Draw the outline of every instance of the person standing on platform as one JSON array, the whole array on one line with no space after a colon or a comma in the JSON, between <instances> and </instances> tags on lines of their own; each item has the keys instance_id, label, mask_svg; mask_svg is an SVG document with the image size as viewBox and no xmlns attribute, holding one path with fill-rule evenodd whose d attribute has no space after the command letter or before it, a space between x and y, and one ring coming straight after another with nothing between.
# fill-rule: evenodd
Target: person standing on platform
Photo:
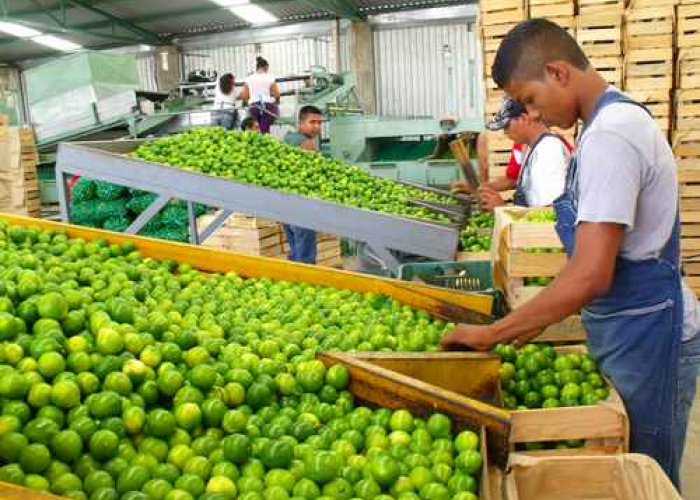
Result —
<instances>
[{"instance_id":1,"label":"person standing on platform","mask_svg":"<svg viewBox=\"0 0 700 500\"><path fill-rule=\"evenodd\" d=\"M269 134L272 126L276 120L279 114L279 106L281 95L279 86L274 76L269 73L269 63L262 57L258 56L256 60L256 72L247 77L242 91L240 97L244 102L249 104L251 116L259 123L260 132L264 134Z\"/></svg>"},{"instance_id":2,"label":"person standing on platform","mask_svg":"<svg viewBox=\"0 0 700 500\"><path fill-rule=\"evenodd\" d=\"M238 121L238 112L235 107L235 94L234 90L235 80L234 74L226 73L219 78L216 88L214 104L215 116L214 123L222 127L227 130L233 130L237 127Z\"/></svg>"},{"instance_id":3,"label":"person standing on platform","mask_svg":"<svg viewBox=\"0 0 700 500\"><path fill-rule=\"evenodd\" d=\"M295 146L307 151L319 151L320 147L319 140L323 117L320 109L310 105L302 107L299 113L297 131L290 132L285 136L284 143ZM284 224L284 228L290 248L289 260L310 264L316 264L317 242L316 232L305 228Z\"/></svg>"}]
</instances>

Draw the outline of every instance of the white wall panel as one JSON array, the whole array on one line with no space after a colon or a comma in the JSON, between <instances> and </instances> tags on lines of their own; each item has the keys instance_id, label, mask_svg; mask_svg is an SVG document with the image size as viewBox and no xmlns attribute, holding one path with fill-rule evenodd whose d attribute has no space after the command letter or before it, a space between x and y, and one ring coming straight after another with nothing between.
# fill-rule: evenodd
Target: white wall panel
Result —
<instances>
[{"instance_id":1,"label":"white wall panel","mask_svg":"<svg viewBox=\"0 0 700 500\"><path fill-rule=\"evenodd\" d=\"M432 24L421 26L407 26L401 27L377 26L374 32L375 59L377 78L378 108L380 114L396 116L428 116L438 118L454 111L461 117L481 115L481 94L477 44L473 23L466 19L461 22L450 21L443 24ZM448 88L448 69L442 48L447 45L451 48L452 54L455 110L451 110Z\"/></svg>"}]
</instances>

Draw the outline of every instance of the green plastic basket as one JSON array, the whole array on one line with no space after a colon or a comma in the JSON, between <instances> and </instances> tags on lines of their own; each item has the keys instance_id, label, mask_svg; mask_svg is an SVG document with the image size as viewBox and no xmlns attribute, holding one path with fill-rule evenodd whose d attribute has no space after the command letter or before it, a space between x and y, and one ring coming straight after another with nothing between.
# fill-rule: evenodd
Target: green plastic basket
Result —
<instances>
[{"instance_id":1,"label":"green plastic basket","mask_svg":"<svg viewBox=\"0 0 700 500\"><path fill-rule=\"evenodd\" d=\"M505 314L505 301L502 293L493 288L492 266L490 261L460 261L458 262L431 262L411 263L398 266L398 278L407 281L420 280L430 285L457 290L488 294L494 298L492 316L499 318Z\"/></svg>"},{"instance_id":2,"label":"green plastic basket","mask_svg":"<svg viewBox=\"0 0 700 500\"><path fill-rule=\"evenodd\" d=\"M399 279L410 281L418 279L428 284L441 287L476 292L484 292L489 291L493 288L492 271L490 261L462 261L458 262L428 262L404 264L399 267L398 275Z\"/></svg>"}]
</instances>

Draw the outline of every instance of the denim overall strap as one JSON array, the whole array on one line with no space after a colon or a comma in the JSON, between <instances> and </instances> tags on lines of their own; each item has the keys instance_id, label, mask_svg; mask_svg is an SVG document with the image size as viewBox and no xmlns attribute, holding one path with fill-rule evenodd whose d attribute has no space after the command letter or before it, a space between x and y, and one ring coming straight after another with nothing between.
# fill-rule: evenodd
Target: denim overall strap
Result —
<instances>
[{"instance_id":1,"label":"denim overall strap","mask_svg":"<svg viewBox=\"0 0 700 500\"><path fill-rule=\"evenodd\" d=\"M582 312L582 318L588 334L588 347L603 373L611 380L623 399L630 419L630 451L646 454L656 459L677 487L680 485L679 472L680 457L674 447L674 430L678 421L674 413L677 396L677 381L682 331L683 309L679 260L680 246L678 213L671 234L657 258L634 260L618 257L613 282L609 291L586 306ZM577 202L578 162L576 154L570 162L565 192L554 204L558 219L557 230L568 254L572 255L578 207ZM581 136L605 106L620 102L643 107L617 91L608 91L598 102L591 118Z\"/></svg>"},{"instance_id":2,"label":"denim overall strap","mask_svg":"<svg viewBox=\"0 0 700 500\"><path fill-rule=\"evenodd\" d=\"M551 132L545 132L539 136L535 142L530 148L520 170L514 193L513 203L517 206L528 207L527 193L525 187L526 182L531 176L531 160L533 156L532 154L543 139L547 137L554 137L560 139L562 138Z\"/></svg>"}]
</instances>

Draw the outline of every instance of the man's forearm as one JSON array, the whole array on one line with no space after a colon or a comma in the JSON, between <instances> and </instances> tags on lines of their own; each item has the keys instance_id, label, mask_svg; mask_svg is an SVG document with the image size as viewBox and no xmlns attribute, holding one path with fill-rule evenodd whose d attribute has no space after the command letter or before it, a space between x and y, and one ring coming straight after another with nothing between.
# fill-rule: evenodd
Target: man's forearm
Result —
<instances>
[{"instance_id":1,"label":"man's forearm","mask_svg":"<svg viewBox=\"0 0 700 500\"><path fill-rule=\"evenodd\" d=\"M507 177L499 177L488 183L487 185L496 191L506 191L514 189L517 183L511 179Z\"/></svg>"}]
</instances>

